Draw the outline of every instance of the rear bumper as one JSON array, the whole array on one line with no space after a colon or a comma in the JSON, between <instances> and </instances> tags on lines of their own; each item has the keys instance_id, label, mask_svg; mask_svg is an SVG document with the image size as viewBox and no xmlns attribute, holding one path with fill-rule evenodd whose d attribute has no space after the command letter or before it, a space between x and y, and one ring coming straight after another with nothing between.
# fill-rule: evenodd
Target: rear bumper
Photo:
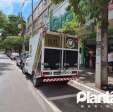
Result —
<instances>
[{"instance_id":1,"label":"rear bumper","mask_svg":"<svg viewBox=\"0 0 113 112\"><path fill-rule=\"evenodd\" d=\"M63 81L76 80L78 78L77 75L73 75L71 76L61 76L49 77L42 77L44 83L45 82L58 82Z\"/></svg>"}]
</instances>

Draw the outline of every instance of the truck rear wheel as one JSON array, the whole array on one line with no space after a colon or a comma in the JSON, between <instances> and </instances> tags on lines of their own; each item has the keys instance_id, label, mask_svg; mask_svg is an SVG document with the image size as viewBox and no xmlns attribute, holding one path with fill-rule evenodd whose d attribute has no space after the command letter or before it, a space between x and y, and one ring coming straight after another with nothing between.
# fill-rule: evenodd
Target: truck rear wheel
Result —
<instances>
[{"instance_id":1,"label":"truck rear wheel","mask_svg":"<svg viewBox=\"0 0 113 112\"><path fill-rule=\"evenodd\" d=\"M43 85L43 81L42 78L36 78L35 74L34 76L33 74L33 83L34 87L39 87Z\"/></svg>"}]
</instances>

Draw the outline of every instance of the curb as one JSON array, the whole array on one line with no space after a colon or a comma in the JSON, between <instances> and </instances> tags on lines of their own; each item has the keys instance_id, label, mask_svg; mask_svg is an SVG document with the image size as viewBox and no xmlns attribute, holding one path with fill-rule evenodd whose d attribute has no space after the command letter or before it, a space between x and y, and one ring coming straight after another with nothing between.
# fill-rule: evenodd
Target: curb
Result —
<instances>
[{"instance_id":1,"label":"curb","mask_svg":"<svg viewBox=\"0 0 113 112\"><path fill-rule=\"evenodd\" d=\"M69 85L80 90L89 91L90 91L96 94L105 93L105 91L101 90L100 90L96 88L95 89L88 86L79 82L75 80L72 80L68 82L68 86Z\"/></svg>"},{"instance_id":2,"label":"curb","mask_svg":"<svg viewBox=\"0 0 113 112\"><path fill-rule=\"evenodd\" d=\"M37 90L36 91L38 94L48 106L49 107L49 111L47 112L62 112L59 108L54 105L51 101L47 100L46 96L45 96L41 93L39 92L41 91Z\"/></svg>"},{"instance_id":3,"label":"curb","mask_svg":"<svg viewBox=\"0 0 113 112\"><path fill-rule=\"evenodd\" d=\"M47 97L36 88L35 88L31 82L31 81L28 80L27 82L29 90L30 90L32 94L36 99L37 101L41 103L41 106L44 111L45 112L62 112L59 108L50 101L47 99ZM22 70L18 69L18 67L16 67L15 62L12 62L12 63L20 73L20 75L21 73L23 77L25 77L21 71ZM38 110L37 109L37 111L38 111Z\"/></svg>"},{"instance_id":4,"label":"curb","mask_svg":"<svg viewBox=\"0 0 113 112\"><path fill-rule=\"evenodd\" d=\"M50 101L48 100L46 96L43 96L45 95L41 93L38 89L34 88L34 87L30 81L28 82L29 88L31 91L33 95L36 99L38 102L40 98L41 100L40 99L41 106L43 106L42 108L44 109L44 112L63 112L61 110ZM44 105L42 105L42 104L43 104ZM38 111L38 110L37 109L37 111Z\"/></svg>"}]
</instances>

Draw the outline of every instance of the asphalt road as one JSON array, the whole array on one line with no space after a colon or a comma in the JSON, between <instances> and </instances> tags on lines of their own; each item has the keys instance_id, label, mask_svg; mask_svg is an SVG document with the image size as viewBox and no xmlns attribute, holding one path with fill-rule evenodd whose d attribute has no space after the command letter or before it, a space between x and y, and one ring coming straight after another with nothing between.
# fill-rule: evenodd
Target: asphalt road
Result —
<instances>
[{"instance_id":1,"label":"asphalt road","mask_svg":"<svg viewBox=\"0 0 113 112\"><path fill-rule=\"evenodd\" d=\"M25 77L20 70L16 66L15 62L12 61L7 57L3 54L0 53L0 112L50 112L48 106L36 92L34 88L31 84L29 84Z\"/></svg>"},{"instance_id":2,"label":"asphalt road","mask_svg":"<svg viewBox=\"0 0 113 112\"><path fill-rule=\"evenodd\" d=\"M47 98L50 101L55 105L63 112L111 112L113 111L112 107L107 104L106 105L100 104L93 104L81 103L77 104L76 95L79 91L79 90L72 87L64 83L65 84L61 83L59 83L53 84L55 83L51 84L53 83L49 84L46 84L42 87L38 88Z\"/></svg>"},{"instance_id":3,"label":"asphalt road","mask_svg":"<svg viewBox=\"0 0 113 112\"><path fill-rule=\"evenodd\" d=\"M64 83L53 83L45 84L41 87L36 89L36 88L33 87L31 81L26 78L19 69L16 65L15 62L12 61L4 55L2 54L0 54L0 112L50 112L48 108L48 106L42 99L39 94L43 94L42 95L47 98L45 99L51 102L63 112L111 112L113 111L109 105L102 105L100 104L96 105L94 104L92 105L84 103L78 104L76 102L76 94L80 91ZM58 112L57 110L54 112Z\"/></svg>"}]
</instances>

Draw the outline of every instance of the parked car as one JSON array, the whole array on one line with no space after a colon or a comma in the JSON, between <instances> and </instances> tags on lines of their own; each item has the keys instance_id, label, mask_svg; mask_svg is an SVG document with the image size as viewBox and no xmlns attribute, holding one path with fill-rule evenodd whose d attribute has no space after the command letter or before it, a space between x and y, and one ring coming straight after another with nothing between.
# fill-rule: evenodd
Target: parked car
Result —
<instances>
[{"instance_id":1,"label":"parked car","mask_svg":"<svg viewBox=\"0 0 113 112\"><path fill-rule=\"evenodd\" d=\"M30 55L26 60L22 69L22 72L25 74L29 74L28 70L29 72L29 66L31 58Z\"/></svg>"},{"instance_id":2,"label":"parked car","mask_svg":"<svg viewBox=\"0 0 113 112\"><path fill-rule=\"evenodd\" d=\"M12 52L11 55L10 59L11 58L13 60L15 60L18 55L19 57L19 53L15 52Z\"/></svg>"},{"instance_id":3,"label":"parked car","mask_svg":"<svg viewBox=\"0 0 113 112\"><path fill-rule=\"evenodd\" d=\"M20 59L21 60L20 65L20 66L22 70L25 64L25 62L29 55L29 52L25 52L21 54Z\"/></svg>"},{"instance_id":4,"label":"parked car","mask_svg":"<svg viewBox=\"0 0 113 112\"><path fill-rule=\"evenodd\" d=\"M11 51L10 50L6 52L6 55L9 57L11 57Z\"/></svg>"},{"instance_id":5,"label":"parked car","mask_svg":"<svg viewBox=\"0 0 113 112\"><path fill-rule=\"evenodd\" d=\"M19 56L15 57L16 63L16 65L20 67L21 62L21 58L22 57Z\"/></svg>"}]
</instances>

